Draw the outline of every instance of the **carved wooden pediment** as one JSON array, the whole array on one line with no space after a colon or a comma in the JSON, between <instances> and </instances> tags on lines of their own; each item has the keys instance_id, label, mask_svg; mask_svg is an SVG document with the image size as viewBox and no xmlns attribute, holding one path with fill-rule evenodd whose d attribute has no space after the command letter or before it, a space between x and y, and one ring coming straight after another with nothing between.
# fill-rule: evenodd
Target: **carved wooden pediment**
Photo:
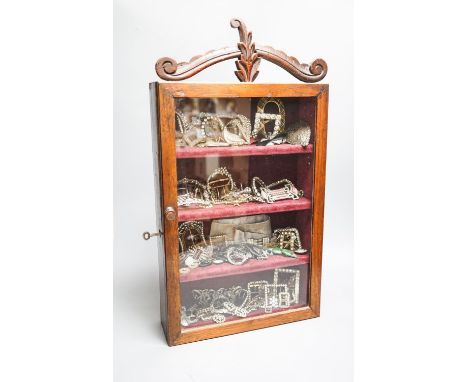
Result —
<instances>
[{"instance_id":1,"label":"carved wooden pediment","mask_svg":"<svg viewBox=\"0 0 468 382\"><path fill-rule=\"evenodd\" d=\"M269 46L258 46L252 40L252 32L247 30L245 23L239 19L232 19L230 23L232 28L237 28L239 32L240 42L238 42L237 47L227 47L206 52L205 54L192 57L189 62L178 62L172 58L166 57L160 58L156 63L155 67L157 75L163 80L172 81L180 81L191 77L210 66L229 59L236 59L236 69L235 74L240 82L253 82L259 73L258 68L262 58L279 66L301 81L309 83L317 82L321 80L326 76L328 68L326 62L322 59L316 59L311 64L301 63L294 57L288 55L282 51L273 48Z\"/></svg>"}]
</instances>

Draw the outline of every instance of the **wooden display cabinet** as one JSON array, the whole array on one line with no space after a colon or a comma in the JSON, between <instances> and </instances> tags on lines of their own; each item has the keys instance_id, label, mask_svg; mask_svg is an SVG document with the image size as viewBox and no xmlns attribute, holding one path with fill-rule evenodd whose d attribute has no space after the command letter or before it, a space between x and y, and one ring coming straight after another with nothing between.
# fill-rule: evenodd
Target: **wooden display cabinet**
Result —
<instances>
[{"instance_id":1,"label":"wooden display cabinet","mask_svg":"<svg viewBox=\"0 0 468 382\"><path fill-rule=\"evenodd\" d=\"M161 321L169 346L278 325L319 316L321 275L328 101L328 84L209 84L156 82L150 84L152 118L157 234L144 233L144 237L158 236L158 256L161 302ZM258 145L249 134L249 142L235 145L222 143L193 145L182 139L184 125L198 118L229 113L242 114L250 123L250 133L258 125L263 126L265 135L272 134L272 122L255 123L259 103L273 99L283 106L284 131L301 120L311 129L307 144L290 144ZM155 67L159 76L170 81L188 78L208 66L225 59L238 58L236 76L243 82L253 80L258 73L258 63L261 57L276 63L303 81L315 82L324 77L327 68L323 60L318 60L321 71L313 64L308 68L282 53L271 58L272 48L255 47L251 41L251 34L239 20L232 20L231 25L239 29L241 44L251 48L221 49L180 64L169 58L160 59ZM267 185L287 178L301 195L272 202L263 202L253 198L237 204L214 202L213 187L208 189L208 205L181 205L182 179L196 179L203 191L215 179L222 182L229 178L211 175L220 168L225 168L233 181L220 188L224 195L250 187L249 199L255 194L252 180L258 176ZM272 232L282 228L296 228L299 235L299 247L286 235L283 244ZM221 236L212 233L226 222L234 222ZM277 105L273 103L263 111L274 117ZM184 105L191 105L193 111L184 110ZM201 130L205 133L208 129L205 124Z\"/></svg>"}]
</instances>

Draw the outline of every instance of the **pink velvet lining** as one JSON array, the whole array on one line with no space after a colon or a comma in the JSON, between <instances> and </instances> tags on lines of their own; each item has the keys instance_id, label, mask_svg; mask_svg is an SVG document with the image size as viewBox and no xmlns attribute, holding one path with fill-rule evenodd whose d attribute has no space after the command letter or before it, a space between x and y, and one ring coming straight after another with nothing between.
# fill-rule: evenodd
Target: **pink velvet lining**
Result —
<instances>
[{"instance_id":1,"label":"pink velvet lining","mask_svg":"<svg viewBox=\"0 0 468 382\"><path fill-rule=\"evenodd\" d=\"M180 281L181 283L205 279L220 277L224 277L227 275L237 275L279 268L288 267L305 264L309 262L309 255L301 255L296 258L285 257L280 255L275 255L266 260L257 260L251 259L243 265L234 265L226 263L204 267L199 267L191 270L189 273L180 275Z\"/></svg>"},{"instance_id":2,"label":"pink velvet lining","mask_svg":"<svg viewBox=\"0 0 468 382\"><path fill-rule=\"evenodd\" d=\"M289 311L300 308L304 307L308 304L304 303L302 304L298 304L292 305L287 308L280 308L272 309L271 313L265 313L264 310L260 309L249 314L248 314L246 318L242 318L234 316L228 316L225 318L225 322L237 321L241 320L260 316L264 315L267 316L272 314L272 313L276 313L285 311ZM217 324L212 321L199 321L186 327L182 327L182 331L192 328L211 325L212 326L218 327L223 324Z\"/></svg>"},{"instance_id":3,"label":"pink velvet lining","mask_svg":"<svg viewBox=\"0 0 468 382\"><path fill-rule=\"evenodd\" d=\"M309 210L311 207L311 200L304 197L296 200L288 200L278 201L271 204L255 202L244 203L238 206L226 205L217 205L210 208L179 207L178 212L178 221L180 222L196 220L217 219L215 218L242 216L260 214L266 214L290 211Z\"/></svg>"},{"instance_id":4,"label":"pink velvet lining","mask_svg":"<svg viewBox=\"0 0 468 382\"><path fill-rule=\"evenodd\" d=\"M310 144L305 147L298 145L283 144L279 145L265 146L248 145L224 147L176 147L176 158L195 158L235 156L255 156L276 155L299 154L308 154L312 153L312 145Z\"/></svg>"},{"instance_id":5,"label":"pink velvet lining","mask_svg":"<svg viewBox=\"0 0 468 382\"><path fill-rule=\"evenodd\" d=\"M246 288L250 281L266 280L270 284L274 282L274 273L273 269L261 269L253 272L238 274L226 274L220 277L196 280L189 282L181 283L180 295L181 297L181 305L187 308L193 305L193 290L208 289L230 288L233 286L239 286ZM309 299L309 292L308 288L309 282L309 262L298 264L297 261L295 265L290 264L285 268L300 270L299 302L285 309L274 309L273 313L281 311L294 309L302 306L306 306ZM270 313L265 313L263 309L259 309L247 315L247 318L272 314ZM194 327L215 324L211 321L200 321L189 326ZM227 316L226 321L242 320L242 318L233 316ZM246 266L247 264L239 267Z\"/></svg>"}]
</instances>

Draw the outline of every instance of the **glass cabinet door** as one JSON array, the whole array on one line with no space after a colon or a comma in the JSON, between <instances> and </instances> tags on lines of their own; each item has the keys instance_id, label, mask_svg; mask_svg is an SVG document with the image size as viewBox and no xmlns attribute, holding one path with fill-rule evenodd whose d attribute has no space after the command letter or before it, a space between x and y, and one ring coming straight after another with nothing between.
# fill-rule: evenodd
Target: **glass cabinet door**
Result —
<instances>
[{"instance_id":1,"label":"glass cabinet door","mask_svg":"<svg viewBox=\"0 0 468 382\"><path fill-rule=\"evenodd\" d=\"M314 141L316 105L316 97L248 98L237 97L233 98L175 98L175 125L177 184L178 255L180 278L180 314L182 331L192 328L272 314L295 309L309 305L310 266L312 255L312 213L314 165Z\"/></svg>"}]
</instances>

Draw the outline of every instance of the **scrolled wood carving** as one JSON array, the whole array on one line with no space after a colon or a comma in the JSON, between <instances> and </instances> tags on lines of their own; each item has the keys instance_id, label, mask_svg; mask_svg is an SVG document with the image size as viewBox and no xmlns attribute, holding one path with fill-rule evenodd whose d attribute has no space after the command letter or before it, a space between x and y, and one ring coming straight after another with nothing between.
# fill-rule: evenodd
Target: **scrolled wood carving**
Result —
<instances>
[{"instance_id":1,"label":"scrolled wood carving","mask_svg":"<svg viewBox=\"0 0 468 382\"><path fill-rule=\"evenodd\" d=\"M267 46L258 46L257 51L259 56L281 67L298 79L304 82L317 82L321 80L326 76L328 68L326 62L322 59L316 59L310 64L300 63L294 56L289 56L282 51L274 49L273 47Z\"/></svg>"},{"instance_id":2,"label":"scrolled wood carving","mask_svg":"<svg viewBox=\"0 0 468 382\"><path fill-rule=\"evenodd\" d=\"M256 46L252 39L252 32L248 31L244 22L239 19L232 19L230 23L232 28L238 28L240 40L236 47L227 47L207 52L205 54L192 57L189 62L180 62L168 57L163 57L157 61L155 67L157 75L164 80L173 81L180 81L191 77L210 66L223 61L231 59L236 59L236 69L235 74L240 82L253 82L259 74L258 67L262 58L279 66L301 81L311 83L320 81L326 76L328 68L326 62L322 59L317 59L310 64L300 63L295 57L289 56L285 53L270 46Z\"/></svg>"},{"instance_id":3,"label":"scrolled wood carving","mask_svg":"<svg viewBox=\"0 0 468 382\"><path fill-rule=\"evenodd\" d=\"M164 80L173 81L180 81L189 78L210 66L229 59L240 57L240 51L236 48L229 48L227 47L207 52L203 55L195 56L188 62L183 62L177 63L174 59L167 57L163 57L156 62L155 68L158 76Z\"/></svg>"}]
</instances>

